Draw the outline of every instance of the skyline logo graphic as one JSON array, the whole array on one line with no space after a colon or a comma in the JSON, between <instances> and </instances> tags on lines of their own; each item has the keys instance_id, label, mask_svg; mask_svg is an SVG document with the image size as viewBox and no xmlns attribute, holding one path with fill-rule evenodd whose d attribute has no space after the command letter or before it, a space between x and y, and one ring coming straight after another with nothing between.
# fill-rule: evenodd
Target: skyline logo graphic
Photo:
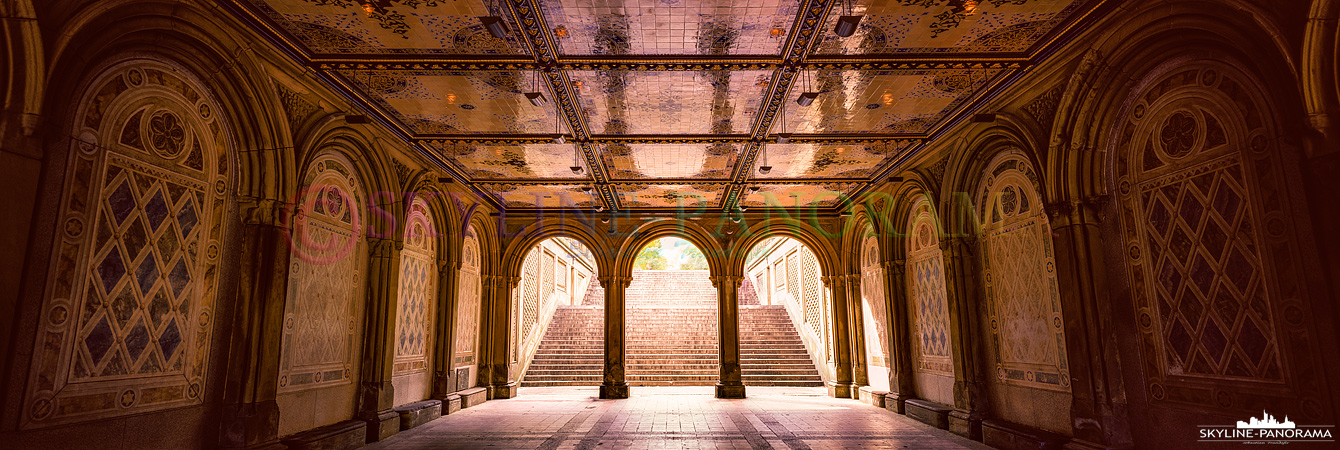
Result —
<instances>
[{"instance_id":1,"label":"skyline logo graphic","mask_svg":"<svg viewBox=\"0 0 1340 450\"><path fill-rule=\"evenodd\" d=\"M1332 432L1335 425L1300 426L1285 415L1282 421L1263 409L1261 417L1251 417L1244 421L1237 421L1235 426L1217 425L1208 425L1200 426L1198 442L1238 442L1246 444L1330 443L1335 442Z\"/></svg>"}]
</instances>

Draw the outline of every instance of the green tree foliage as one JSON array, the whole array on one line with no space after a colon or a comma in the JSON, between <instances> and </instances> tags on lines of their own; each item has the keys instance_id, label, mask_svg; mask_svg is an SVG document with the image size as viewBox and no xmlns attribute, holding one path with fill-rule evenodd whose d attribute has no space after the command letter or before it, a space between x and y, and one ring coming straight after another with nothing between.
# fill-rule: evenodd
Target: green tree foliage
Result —
<instances>
[{"instance_id":1,"label":"green tree foliage","mask_svg":"<svg viewBox=\"0 0 1340 450\"><path fill-rule=\"evenodd\" d=\"M705 270L709 269L708 262L700 249L695 246L689 245L684 248L682 252L680 267L681 270Z\"/></svg>"},{"instance_id":2,"label":"green tree foliage","mask_svg":"<svg viewBox=\"0 0 1340 450\"><path fill-rule=\"evenodd\" d=\"M639 253L634 262L633 269L648 270L667 270L668 262L662 253L662 245L660 240L656 240L648 245Z\"/></svg>"}]
</instances>

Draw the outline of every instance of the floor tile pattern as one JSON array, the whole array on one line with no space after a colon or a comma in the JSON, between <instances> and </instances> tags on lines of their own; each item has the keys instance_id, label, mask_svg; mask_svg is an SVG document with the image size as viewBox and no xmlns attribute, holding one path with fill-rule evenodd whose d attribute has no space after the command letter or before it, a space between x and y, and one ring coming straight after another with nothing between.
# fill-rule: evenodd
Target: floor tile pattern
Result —
<instances>
[{"instance_id":1,"label":"floor tile pattern","mask_svg":"<svg viewBox=\"0 0 1340 450\"><path fill-rule=\"evenodd\" d=\"M453 449L499 448L516 449L794 449L898 449L911 448L935 450L966 449L983 450L987 447L894 413L848 399L836 399L825 396L822 388L774 388L750 387L748 400L724 400L713 398L712 387L637 387L629 400L598 400L596 388L521 388L519 398L493 401L441 418L367 447L374 450Z\"/></svg>"}]
</instances>

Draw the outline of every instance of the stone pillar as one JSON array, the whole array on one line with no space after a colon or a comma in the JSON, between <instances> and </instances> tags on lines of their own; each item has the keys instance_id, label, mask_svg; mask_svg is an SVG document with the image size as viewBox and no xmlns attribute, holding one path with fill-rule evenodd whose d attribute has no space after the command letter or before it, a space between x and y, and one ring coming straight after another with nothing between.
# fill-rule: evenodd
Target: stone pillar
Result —
<instances>
[{"instance_id":1,"label":"stone pillar","mask_svg":"<svg viewBox=\"0 0 1340 450\"><path fill-rule=\"evenodd\" d=\"M885 274L885 295L888 300L889 328L893 335L890 340L889 352L890 370L890 393L886 398L886 408L899 413L904 413L905 400L916 398L913 384L912 343L913 338L910 334L908 301L906 297L907 292L904 259L882 262Z\"/></svg>"},{"instance_id":2,"label":"stone pillar","mask_svg":"<svg viewBox=\"0 0 1340 450\"><path fill-rule=\"evenodd\" d=\"M442 260L438 262L438 291L437 312L434 317L435 323L433 341L433 385L431 397L440 400L455 391L455 345L457 302L457 274L459 270L459 263Z\"/></svg>"},{"instance_id":3,"label":"stone pillar","mask_svg":"<svg viewBox=\"0 0 1340 450\"><path fill-rule=\"evenodd\" d=\"M1112 307L1106 288L1102 238L1098 214L1102 204L1109 200L1105 196L1091 201L1051 203L1046 208L1050 221L1056 265L1056 274L1065 325L1067 362L1070 369L1072 398L1071 413L1073 438L1065 447L1076 449L1107 448L1132 448L1132 444L1118 348L1115 336Z\"/></svg>"},{"instance_id":4,"label":"stone pillar","mask_svg":"<svg viewBox=\"0 0 1340 450\"><path fill-rule=\"evenodd\" d=\"M598 396L603 399L618 399L629 398L629 389L625 374L626 347L625 338L625 290L631 282L631 277L612 275L598 278L605 292L604 319L604 362L603 379Z\"/></svg>"},{"instance_id":5,"label":"stone pillar","mask_svg":"<svg viewBox=\"0 0 1340 450\"><path fill-rule=\"evenodd\" d=\"M489 368L485 379L488 386L490 399L503 399L515 397L518 383L511 379L511 343L510 327L512 303L511 293L520 281L521 277L493 276L491 286L491 296L487 299L489 307L487 320L489 324L487 339L490 341Z\"/></svg>"},{"instance_id":6,"label":"stone pillar","mask_svg":"<svg viewBox=\"0 0 1340 450\"><path fill-rule=\"evenodd\" d=\"M835 377L829 384L828 389L830 396L837 398L851 398L855 389L853 385L851 360L850 355L849 307L844 283L845 279L841 276L825 276L820 278L827 289L831 290L832 298L829 306L832 319L832 327L831 334L833 341L830 346L833 352L833 362L832 371Z\"/></svg>"},{"instance_id":7,"label":"stone pillar","mask_svg":"<svg viewBox=\"0 0 1340 450\"><path fill-rule=\"evenodd\" d=\"M220 418L219 448L278 449L285 448L278 441L279 410L276 403L283 320L290 264L289 229L284 226L293 208L276 201L244 198L238 202L242 221L236 241L241 245L234 313L232 320Z\"/></svg>"},{"instance_id":8,"label":"stone pillar","mask_svg":"<svg viewBox=\"0 0 1340 450\"><path fill-rule=\"evenodd\" d=\"M364 316L363 339L358 418L368 423L367 442L375 442L394 435L400 430L398 414L394 411L394 391L392 383L395 349L400 259L403 242L397 239L368 238L369 252L367 288L367 304Z\"/></svg>"},{"instance_id":9,"label":"stone pillar","mask_svg":"<svg viewBox=\"0 0 1340 450\"><path fill-rule=\"evenodd\" d=\"M847 289L849 329L850 335L850 354L852 359L853 377L853 396L858 395L860 386L869 386L868 373L868 362L866 356L866 345L864 331L864 315L862 287L860 274L848 274L845 285Z\"/></svg>"},{"instance_id":10,"label":"stone pillar","mask_svg":"<svg viewBox=\"0 0 1340 450\"><path fill-rule=\"evenodd\" d=\"M982 347L979 316L981 309L981 299L975 274L980 273L974 239L963 237L946 237L939 241L943 259L951 340L951 356L954 368L954 409L950 414L950 431L975 440L981 440L981 424L987 413L985 387L980 378L983 374L980 351Z\"/></svg>"},{"instance_id":11,"label":"stone pillar","mask_svg":"<svg viewBox=\"0 0 1340 450\"><path fill-rule=\"evenodd\" d=\"M716 386L716 398L745 398L745 387L742 382L742 370L740 356L738 291L743 278L739 276L712 276L711 280L718 293L718 334L720 379Z\"/></svg>"}]
</instances>

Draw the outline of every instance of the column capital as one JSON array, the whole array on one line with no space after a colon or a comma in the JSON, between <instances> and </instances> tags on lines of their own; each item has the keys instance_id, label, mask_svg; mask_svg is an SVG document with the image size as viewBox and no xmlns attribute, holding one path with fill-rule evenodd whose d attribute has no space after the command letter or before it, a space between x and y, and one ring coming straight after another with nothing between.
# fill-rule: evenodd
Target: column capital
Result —
<instances>
[{"instance_id":1,"label":"column capital","mask_svg":"<svg viewBox=\"0 0 1340 450\"><path fill-rule=\"evenodd\" d=\"M386 238L378 238L370 237L366 239L371 255L375 257L390 257L395 253L403 250L404 242L398 239Z\"/></svg>"},{"instance_id":2,"label":"column capital","mask_svg":"<svg viewBox=\"0 0 1340 450\"><path fill-rule=\"evenodd\" d=\"M616 286L620 289L626 289L632 280L632 276L611 275L607 276L598 276L597 279L600 283L601 287L607 289L612 289Z\"/></svg>"},{"instance_id":3,"label":"column capital","mask_svg":"<svg viewBox=\"0 0 1340 450\"><path fill-rule=\"evenodd\" d=\"M901 273L905 270L906 262L904 259L897 259L895 260L889 260L882 263L883 268L887 271L896 271L897 273Z\"/></svg>"},{"instance_id":4,"label":"column capital","mask_svg":"<svg viewBox=\"0 0 1340 450\"><path fill-rule=\"evenodd\" d=\"M840 275L835 276L824 276L820 277L821 282L827 287L831 289L839 289L844 281L844 277Z\"/></svg>"},{"instance_id":5,"label":"column capital","mask_svg":"<svg viewBox=\"0 0 1340 450\"><path fill-rule=\"evenodd\" d=\"M720 275L716 276L708 276L715 288L721 289L725 286L734 287L738 287L744 278L743 276L737 275Z\"/></svg>"},{"instance_id":6,"label":"column capital","mask_svg":"<svg viewBox=\"0 0 1340 450\"><path fill-rule=\"evenodd\" d=\"M239 213L244 225L258 225L279 226L290 228L293 222L293 216L296 212L291 203L272 199L268 199L246 196L241 196L237 201Z\"/></svg>"},{"instance_id":7,"label":"column capital","mask_svg":"<svg viewBox=\"0 0 1340 450\"><path fill-rule=\"evenodd\" d=\"M1111 195L1101 194L1076 199L1048 202L1043 206L1051 225L1055 229L1078 225L1097 225L1101 223L1101 213L1105 205L1111 201Z\"/></svg>"}]
</instances>

